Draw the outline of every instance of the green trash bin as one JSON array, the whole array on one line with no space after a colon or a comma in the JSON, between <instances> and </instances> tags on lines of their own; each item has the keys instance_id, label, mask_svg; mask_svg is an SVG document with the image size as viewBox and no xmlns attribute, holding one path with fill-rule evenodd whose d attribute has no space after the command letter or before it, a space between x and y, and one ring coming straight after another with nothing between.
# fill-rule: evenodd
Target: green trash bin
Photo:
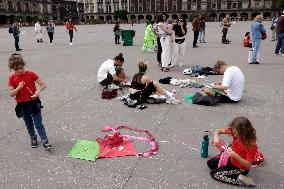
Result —
<instances>
[{"instance_id":1,"label":"green trash bin","mask_svg":"<svg viewBox=\"0 0 284 189\"><path fill-rule=\"evenodd\" d=\"M135 31L133 30L122 30L122 34L123 46L133 46L133 38L135 35Z\"/></svg>"}]
</instances>

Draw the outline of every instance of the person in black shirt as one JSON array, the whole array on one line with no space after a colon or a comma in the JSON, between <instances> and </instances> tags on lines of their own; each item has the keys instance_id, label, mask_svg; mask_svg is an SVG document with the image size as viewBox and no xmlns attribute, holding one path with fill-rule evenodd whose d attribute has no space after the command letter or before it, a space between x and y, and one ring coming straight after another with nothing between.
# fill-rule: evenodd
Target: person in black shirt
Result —
<instances>
[{"instance_id":1,"label":"person in black shirt","mask_svg":"<svg viewBox=\"0 0 284 189\"><path fill-rule=\"evenodd\" d=\"M171 93L167 91L161 86L159 82L155 81L153 81L150 77L146 75L147 65L145 62L140 62L138 63L139 73L135 74L132 80L130 89L129 90L131 99L139 101L140 103L144 102L148 99L150 95L154 94L163 95L167 98L166 103L171 104L179 104L180 102L179 100L173 97Z\"/></svg>"},{"instance_id":2,"label":"person in black shirt","mask_svg":"<svg viewBox=\"0 0 284 189\"><path fill-rule=\"evenodd\" d=\"M172 58L171 67L177 66L176 65L179 57L180 59L184 56L185 50L186 45L185 36L187 32L186 22L185 19L181 18L180 17L177 21L177 25L176 23L173 27L173 30L175 35L174 40L174 45ZM180 63L181 65L183 64L181 63Z\"/></svg>"},{"instance_id":3,"label":"person in black shirt","mask_svg":"<svg viewBox=\"0 0 284 189\"><path fill-rule=\"evenodd\" d=\"M11 27L12 27L12 33L15 40L15 45L16 51L20 51L23 49L20 49L19 44L19 36L20 34L19 25L17 21L16 22L15 21Z\"/></svg>"}]
</instances>

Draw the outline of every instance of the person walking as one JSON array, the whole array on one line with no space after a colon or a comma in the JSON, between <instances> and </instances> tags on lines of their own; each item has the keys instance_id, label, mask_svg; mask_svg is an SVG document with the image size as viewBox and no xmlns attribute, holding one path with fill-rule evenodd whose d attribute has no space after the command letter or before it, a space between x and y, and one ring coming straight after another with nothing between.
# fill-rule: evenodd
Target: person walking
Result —
<instances>
[{"instance_id":1,"label":"person walking","mask_svg":"<svg viewBox=\"0 0 284 189\"><path fill-rule=\"evenodd\" d=\"M21 55L17 53L10 55L8 67L15 72L9 77L8 85L10 97L15 97L17 104L15 109L17 117L20 118L22 117L24 121L31 140L31 145L33 149L38 147L37 135L34 128L35 126L41 139L41 143L46 150L48 150L52 147L49 143L44 126L43 127L42 121L41 108L42 108L40 99L39 98L40 93L46 88L45 83L41 80L37 74L32 71L26 71L24 67L25 63ZM39 84L39 88L37 89L35 84Z\"/></svg>"},{"instance_id":2,"label":"person walking","mask_svg":"<svg viewBox=\"0 0 284 189\"><path fill-rule=\"evenodd\" d=\"M276 45L275 54L279 54L284 55L284 10L283 10L280 17L279 16L277 24L276 29L278 40Z\"/></svg>"},{"instance_id":3,"label":"person walking","mask_svg":"<svg viewBox=\"0 0 284 189\"><path fill-rule=\"evenodd\" d=\"M201 18L200 25L199 39L199 43L206 43L205 40L205 26L206 28L205 21L205 17L202 16Z\"/></svg>"},{"instance_id":4,"label":"person walking","mask_svg":"<svg viewBox=\"0 0 284 189\"><path fill-rule=\"evenodd\" d=\"M115 44L120 44L120 43L119 39L120 41L121 30L118 22L117 22L113 29L113 30L115 37Z\"/></svg>"},{"instance_id":5,"label":"person walking","mask_svg":"<svg viewBox=\"0 0 284 189\"><path fill-rule=\"evenodd\" d=\"M22 50L19 46L19 40L20 32L19 25L17 21L16 21L12 24L11 28L12 26L12 33L15 40L15 47L16 51L20 51Z\"/></svg>"},{"instance_id":6,"label":"person walking","mask_svg":"<svg viewBox=\"0 0 284 189\"><path fill-rule=\"evenodd\" d=\"M276 13L275 13L272 19L270 28L272 33L272 37L271 41L275 41L276 39L276 29L278 18Z\"/></svg>"},{"instance_id":7,"label":"person walking","mask_svg":"<svg viewBox=\"0 0 284 189\"><path fill-rule=\"evenodd\" d=\"M185 19L181 18L180 17L177 21L177 25L176 23L173 27L174 35L174 44L172 58L171 67L173 67L177 65L177 62L179 58L180 60L183 58L185 51L186 44L185 37L185 36L187 32L186 22ZM181 65L183 64L181 63L180 63Z\"/></svg>"},{"instance_id":8,"label":"person walking","mask_svg":"<svg viewBox=\"0 0 284 189\"><path fill-rule=\"evenodd\" d=\"M258 60L257 62L257 58L259 51L261 42L263 33L266 33L266 31L263 26L262 24L263 20L263 17L261 15L257 15L254 19L253 23L251 25L252 43L253 52L252 55L252 62L249 63L252 64L259 64Z\"/></svg>"},{"instance_id":9,"label":"person walking","mask_svg":"<svg viewBox=\"0 0 284 189\"><path fill-rule=\"evenodd\" d=\"M201 15L199 15L192 21L191 25L192 23L192 30L194 33L193 48L197 48L199 46L195 45L197 44L198 37L200 30L200 23Z\"/></svg>"},{"instance_id":10,"label":"person walking","mask_svg":"<svg viewBox=\"0 0 284 189\"><path fill-rule=\"evenodd\" d=\"M53 45L53 41L54 31L54 24L52 20L50 20L47 25L46 28L50 41L50 45Z\"/></svg>"},{"instance_id":11,"label":"person walking","mask_svg":"<svg viewBox=\"0 0 284 189\"><path fill-rule=\"evenodd\" d=\"M69 19L66 23L65 26L67 30L68 33L69 31L70 41L70 46L72 46L73 36L73 31L74 29L77 33L77 30L73 21L70 17Z\"/></svg>"},{"instance_id":12,"label":"person walking","mask_svg":"<svg viewBox=\"0 0 284 189\"><path fill-rule=\"evenodd\" d=\"M42 31L41 26L39 21L38 20L35 24L35 28L36 38L38 43L41 42L43 42L42 37Z\"/></svg>"},{"instance_id":13,"label":"person walking","mask_svg":"<svg viewBox=\"0 0 284 189\"><path fill-rule=\"evenodd\" d=\"M228 15L222 20L221 25L223 27L222 32L222 43L225 44L229 44L230 41L228 40L226 36L227 36L228 30L228 29L231 25L229 21L229 17Z\"/></svg>"}]
</instances>

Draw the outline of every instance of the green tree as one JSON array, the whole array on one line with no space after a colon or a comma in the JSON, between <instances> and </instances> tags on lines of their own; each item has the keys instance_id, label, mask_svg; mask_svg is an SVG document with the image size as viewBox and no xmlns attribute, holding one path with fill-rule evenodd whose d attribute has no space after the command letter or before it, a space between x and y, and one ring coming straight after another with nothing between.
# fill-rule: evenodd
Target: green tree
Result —
<instances>
[{"instance_id":1,"label":"green tree","mask_svg":"<svg viewBox=\"0 0 284 189\"><path fill-rule=\"evenodd\" d=\"M114 13L114 17L115 15L118 19L122 19L126 17L127 17L128 12L125 10L124 10L118 9L120 10L116 10Z\"/></svg>"},{"instance_id":2,"label":"green tree","mask_svg":"<svg viewBox=\"0 0 284 189\"><path fill-rule=\"evenodd\" d=\"M277 8L282 9L283 11L284 7L284 0L278 0L277 4Z\"/></svg>"}]
</instances>

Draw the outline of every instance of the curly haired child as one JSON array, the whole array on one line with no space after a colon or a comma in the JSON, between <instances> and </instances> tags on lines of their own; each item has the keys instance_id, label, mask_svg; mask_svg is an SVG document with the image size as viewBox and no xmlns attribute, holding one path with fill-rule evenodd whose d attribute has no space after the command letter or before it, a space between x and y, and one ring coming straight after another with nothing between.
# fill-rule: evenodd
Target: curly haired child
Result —
<instances>
[{"instance_id":1,"label":"curly haired child","mask_svg":"<svg viewBox=\"0 0 284 189\"><path fill-rule=\"evenodd\" d=\"M48 141L45 129L42 123L41 107L41 102L39 98L40 93L47 87L43 82L38 76L37 74L31 71L26 71L24 67L25 63L21 55L16 53L15 53L10 56L8 67L15 72L9 77L8 85L9 91L10 96L15 98L17 105L15 109L16 110L16 114L18 118L23 117L24 121L31 139L31 146L34 148L38 147L37 135L36 135L34 127L35 126L39 135L41 139L41 142L46 150L50 150L51 146ZM38 90L36 87L36 82L40 86Z\"/></svg>"},{"instance_id":2,"label":"curly haired child","mask_svg":"<svg viewBox=\"0 0 284 189\"><path fill-rule=\"evenodd\" d=\"M210 175L216 180L227 183L235 185L252 186L256 186L252 178L246 176L251 168L252 163L256 155L258 148L256 142L256 132L248 118L244 117L237 117L229 124L228 128L220 128L215 131L213 145L219 145L219 134L226 134L232 136L233 140L232 147L227 149L226 153L228 154L229 158L227 165L222 167L218 168L218 164L220 156L213 157L212 159L208 160L207 165L211 170Z\"/></svg>"}]
</instances>

